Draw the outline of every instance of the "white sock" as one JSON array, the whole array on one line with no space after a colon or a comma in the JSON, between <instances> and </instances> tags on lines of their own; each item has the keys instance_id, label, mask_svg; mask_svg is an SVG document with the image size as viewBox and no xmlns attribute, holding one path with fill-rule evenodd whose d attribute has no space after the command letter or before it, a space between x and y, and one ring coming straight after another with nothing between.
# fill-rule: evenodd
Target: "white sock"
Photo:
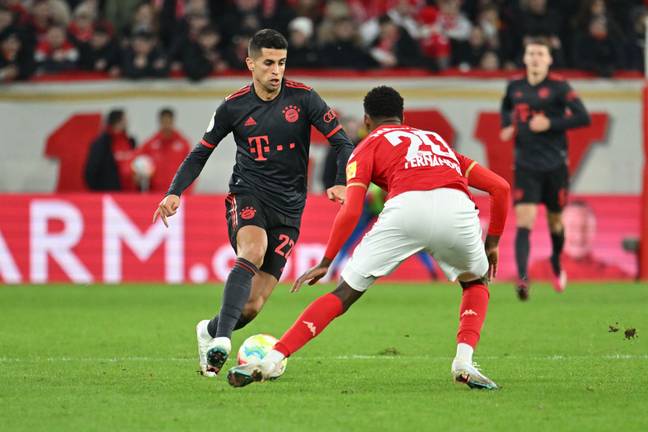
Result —
<instances>
[{"instance_id":1,"label":"white sock","mask_svg":"<svg viewBox=\"0 0 648 432\"><path fill-rule=\"evenodd\" d=\"M472 358L474 350L470 345L463 343L459 343L457 346L457 350L455 360L456 360L470 364L472 364Z\"/></svg>"},{"instance_id":2,"label":"white sock","mask_svg":"<svg viewBox=\"0 0 648 432\"><path fill-rule=\"evenodd\" d=\"M285 357L282 353L278 351L273 349L265 356L264 361L267 361L276 364L281 362Z\"/></svg>"}]
</instances>

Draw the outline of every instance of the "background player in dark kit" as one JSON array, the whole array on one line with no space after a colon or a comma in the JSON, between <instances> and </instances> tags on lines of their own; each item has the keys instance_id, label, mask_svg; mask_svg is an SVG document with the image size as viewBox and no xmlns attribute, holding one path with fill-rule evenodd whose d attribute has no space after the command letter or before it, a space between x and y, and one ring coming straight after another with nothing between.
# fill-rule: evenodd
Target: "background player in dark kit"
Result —
<instances>
[{"instance_id":1,"label":"background player in dark kit","mask_svg":"<svg viewBox=\"0 0 648 432\"><path fill-rule=\"evenodd\" d=\"M551 266L554 274L553 283L555 290L561 293L566 287L567 275L561 267L560 260L564 242L564 229L561 216L562 210L566 203L569 183L567 142L566 129L589 125L590 118L581 100L565 80L548 72L552 59L548 42L539 38L530 40L525 47L524 60L527 75L523 78L512 80L508 85L501 107L502 124L501 139L508 142L515 135L515 185L514 194L517 229L515 245L518 274L517 293L521 300L528 300L529 288L527 268L530 249L529 236L537 215L537 204L541 203L546 206L552 244Z\"/></svg>"},{"instance_id":2,"label":"background player in dark kit","mask_svg":"<svg viewBox=\"0 0 648 432\"><path fill-rule=\"evenodd\" d=\"M197 333L201 370L204 375L212 376L218 373L231 351L231 334L233 330L243 327L257 315L277 284L287 259L297 240L307 192L307 171L311 124L323 133L337 150L338 172L335 185L326 191L330 199L342 203L345 197L345 165L353 147L334 113L313 89L303 84L284 79L287 54L287 40L275 30L265 29L256 33L250 42L246 62L254 81L232 94L218 107L204 136L180 167L167 194L155 212L154 221L159 215L166 225L166 217L176 214L179 204L179 196L197 177L213 150L226 135L233 132L237 147L236 162L230 182L230 193L226 200L226 215L231 242L237 254L237 260L226 282L220 313L210 321L204 320L197 323Z\"/></svg>"}]
</instances>

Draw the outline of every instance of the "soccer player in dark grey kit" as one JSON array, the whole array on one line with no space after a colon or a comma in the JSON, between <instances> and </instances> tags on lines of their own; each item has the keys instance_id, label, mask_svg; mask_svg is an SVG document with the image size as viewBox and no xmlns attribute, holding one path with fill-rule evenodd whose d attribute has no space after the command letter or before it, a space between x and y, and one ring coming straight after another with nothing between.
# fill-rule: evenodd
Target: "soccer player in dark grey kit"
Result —
<instances>
[{"instance_id":1,"label":"soccer player in dark grey kit","mask_svg":"<svg viewBox=\"0 0 648 432\"><path fill-rule=\"evenodd\" d=\"M581 100L565 80L548 72L552 59L548 42L540 38L526 42L524 57L526 76L520 79L514 79L508 85L501 107L502 127L500 138L506 142L515 135L515 185L514 194L517 229L515 244L516 261L518 270L517 295L522 300L528 300L529 286L527 270L530 249L529 236L537 215L537 205L542 202L546 207L552 243L551 265L554 275L553 283L555 291L562 292L566 288L567 275L561 267L560 260L564 242L564 229L562 221L562 210L566 203L569 183L567 141L566 130L589 125L590 118Z\"/></svg>"},{"instance_id":2,"label":"soccer player in dark grey kit","mask_svg":"<svg viewBox=\"0 0 648 432\"><path fill-rule=\"evenodd\" d=\"M231 334L251 321L259 312L277 284L289 256L298 238L302 213L305 205L307 186L307 168L312 124L325 136L337 152L337 183L326 191L329 199L342 203L345 197L345 166L353 147L334 113L311 87L284 78L288 44L284 36L270 28L256 33L250 40L246 62L254 81L228 96L216 111L202 139L180 166L165 197L154 214L154 222L159 216L167 225L167 218L177 211L181 193L196 179L214 149L223 138L232 132L237 146L236 159L225 204L230 241L237 254L236 262L226 281L220 313L211 320L200 321L196 327L201 371L205 376L216 376L228 358L231 348Z\"/></svg>"}]
</instances>

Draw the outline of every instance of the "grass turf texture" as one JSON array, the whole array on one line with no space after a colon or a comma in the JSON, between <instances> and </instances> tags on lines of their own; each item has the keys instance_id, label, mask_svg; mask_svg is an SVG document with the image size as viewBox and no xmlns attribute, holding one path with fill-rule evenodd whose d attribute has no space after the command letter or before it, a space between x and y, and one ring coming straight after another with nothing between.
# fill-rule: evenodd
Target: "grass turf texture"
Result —
<instances>
[{"instance_id":1,"label":"grass turf texture","mask_svg":"<svg viewBox=\"0 0 648 432\"><path fill-rule=\"evenodd\" d=\"M38 431L223 430L288 431L385 430L568 431L648 430L648 286L631 284L572 285L564 295L554 294L547 285L534 285L530 303L519 303L510 284L492 286L491 305L476 360L503 389L496 392L473 391L451 382L449 370L454 348L460 291L455 285L376 285L344 316L289 361L287 372L279 381L231 389L222 375L215 381L198 376L194 327L198 320L212 316L222 289L211 286L34 286L0 287L0 429L4 431ZM281 284L258 319L234 336L235 349L249 335L262 332L280 336L309 301L332 286L305 287L301 293L291 295ZM626 341L623 330L635 326L639 338ZM620 332L610 333L607 326L619 322Z\"/></svg>"}]
</instances>

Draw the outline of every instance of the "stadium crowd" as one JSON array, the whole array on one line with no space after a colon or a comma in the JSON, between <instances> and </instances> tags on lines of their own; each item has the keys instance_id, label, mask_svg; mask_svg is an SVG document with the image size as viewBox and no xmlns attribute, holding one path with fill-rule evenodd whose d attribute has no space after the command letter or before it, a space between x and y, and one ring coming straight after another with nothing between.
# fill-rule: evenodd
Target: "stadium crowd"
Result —
<instances>
[{"instance_id":1,"label":"stadium crowd","mask_svg":"<svg viewBox=\"0 0 648 432\"><path fill-rule=\"evenodd\" d=\"M581 69L606 78L618 70L643 70L644 21L648 13L648 1L638 0L237 0L0 0L0 82L28 79L33 76L75 71L93 71L130 79L163 77L173 74L183 74L194 81L229 70L244 69L248 39L256 30L266 27L275 28L288 36L290 44L290 68L333 68L359 70L415 67L435 71L451 68L493 71L520 67L524 38L532 36L545 36L551 41L555 68Z\"/></svg>"}]
</instances>

